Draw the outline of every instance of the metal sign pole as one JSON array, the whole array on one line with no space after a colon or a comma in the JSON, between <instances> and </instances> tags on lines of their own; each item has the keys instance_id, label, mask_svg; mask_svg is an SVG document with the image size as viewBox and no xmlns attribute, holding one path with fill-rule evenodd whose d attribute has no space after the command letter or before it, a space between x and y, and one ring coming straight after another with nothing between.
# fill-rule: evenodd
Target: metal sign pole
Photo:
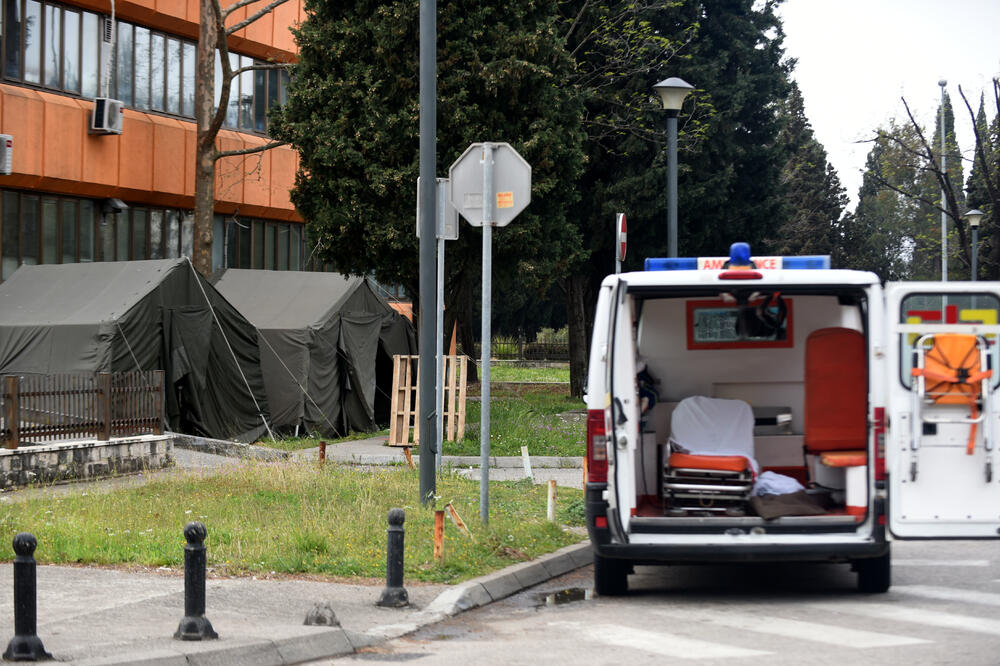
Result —
<instances>
[{"instance_id":1,"label":"metal sign pole","mask_svg":"<svg viewBox=\"0 0 1000 666\"><path fill-rule=\"evenodd\" d=\"M481 520L484 526L489 524L489 467L490 445L490 368L491 346L491 257L493 214L493 144L483 143L482 227L483 231L482 262L482 294L481 351L481 481L480 486Z\"/></svg>"},{"instance_id":2,"label":"metal sign pole","mask_svg":"<svg viewBox=\"0 0 1000 666\"><path fill-rule=\"evenodd\" d=\"M615 256L615 273L620 275L621 269L621 265L620 252L618 247L619 243L620 227L620 214L615 215L613 238L613 244Z\"/></svg>"},{"instance_id":3,"label":"metal sign pole","mask_svg":"<svg viewBox=\"0 0 1000 666\"><path fill-rule=\"evenodd\" d=\"M443 370L444 362L443 351L444 307L445 228L447 202L447 189L439 182L437 188L437 310L436 363L436 409L437 413L436 424L436 470L440 472L443 460L443 421L444 415L443 392Z\"/></svg>"}]
</instances>

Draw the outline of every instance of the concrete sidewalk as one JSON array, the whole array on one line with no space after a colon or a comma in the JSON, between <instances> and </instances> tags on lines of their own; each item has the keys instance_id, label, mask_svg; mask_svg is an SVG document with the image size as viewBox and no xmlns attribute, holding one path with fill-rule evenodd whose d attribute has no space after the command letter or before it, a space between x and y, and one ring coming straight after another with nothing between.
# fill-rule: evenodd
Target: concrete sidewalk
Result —
<instances>
[{"instance_id":1,"label":"concrete sidewalk","mask_svg":"<svg viewBox=\"0 0 1000 666\"><path fill-rule=\"evenodd\" d=\"M327 582L287 576L268 578L208 578L206 590L206 615L220 639L193 643L171 638L184 614L184 569L125 570L47 565L37 567L37 633L46 650L58 661L89 665L135 664L173 666L203 664L207 666L292 664L334 657L411 632L459 612L495 601L592 562L589 543L585 542L456 586L405 583L411 605L400 610L375 607L384 586L383 582ZM402 451L384 447L384 436L327 446L327 459L341 463L364 465L406 464ZM582 479L578 458L530 458L536 484L555 477L559 485L580 487ZM210 470L224 465L241 464L241 459L203 450L177 447L175 453L178 470ZM14 636L12 564L0 564L0 602L0 650ZM43 493L73 493L98 487L139 484L164 472L14 492L19 499ZM492 458L491 480L523 479L523 461L518 458ZM329 604L342 626L338 627L304 626L305 616L317 604ZM478 458L445 457L445 466L479 479ZM317 461L318 448L291 453L289 460ZM232 455L247 455L246 446ZM0 499L18 501L4 494Z\"/></svg>"},{"instance_id":2,"label":"concrete sidewalk","mask_svg":"<svg viewBox=\"0 0 1000 666\"><path fill-rule=\"evenodd\" d=\"M405 585L412 605L401 610L375 607L383 586L290 579L222 578L207 580L205 613L220 639L192 643L171 638L184 614L184 570L154 570L138 572L50 565L37 567L38 637L57 661L86 665L134 664L172 666L201 664L217 666L291 664L333 657L407 633L461 611L495 601L591 562L589 544L583 543L455 586L418 584ZM318 603L330 604L341 627L304 626L305 615ZM13 638L13 606L6 602L0 609L0 642ZM0 598L12 599L12 564L1 564L0 569Z\"/></svg>"}]
</instances>

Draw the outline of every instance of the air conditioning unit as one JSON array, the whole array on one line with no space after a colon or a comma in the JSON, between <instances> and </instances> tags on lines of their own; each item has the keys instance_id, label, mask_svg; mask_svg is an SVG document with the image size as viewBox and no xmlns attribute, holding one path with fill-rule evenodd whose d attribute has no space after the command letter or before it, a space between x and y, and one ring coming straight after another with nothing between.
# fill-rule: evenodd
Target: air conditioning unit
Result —
<instances>
[{"instance_id":1,"label":"air conditioning unit","mask_svg":"<svg viewBox=\"0 0 1000 666\"><path fill-rule=\"evenodd\" d=\"M97 96L94 101L91 119L90 133L99 134L121 134L123 123L123 105L121 101Z\"/></svg>"},{"instance_id":2,"label":"air conditioning unit","mask_svg":"<svg viewBox=\"0 0 1000 666\"><path fill-rule=\"evenodd\" d=\"M0 134L0 175L11 175L12 169L13 139L12 135Z\"/></svg>"}]
</instances>

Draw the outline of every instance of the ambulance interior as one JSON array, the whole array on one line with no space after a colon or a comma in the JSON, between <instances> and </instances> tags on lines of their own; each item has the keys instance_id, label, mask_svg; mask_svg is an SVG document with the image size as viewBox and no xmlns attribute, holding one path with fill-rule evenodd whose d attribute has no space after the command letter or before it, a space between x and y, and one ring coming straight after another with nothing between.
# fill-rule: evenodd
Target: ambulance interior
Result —
<instances>
[{"instance_id":1,"label":"ambulance interior","mask_svg":"<svg viewBox=\"0 0 1000 666\"><path fill-rule=\"evenodd\" d=\"M727 522L794 526L819 523L853 529L867 515L869 462L867 302L863 289L778 291L737 287L717 294L631 294L636 368L635 394L640 406L640 434L634 454L636 498L619 498L620 508L629 510L633 528L643 524ZM750 496L756 483L775 483L786 501L764 505Z\"/></svg>"}]
</instances>

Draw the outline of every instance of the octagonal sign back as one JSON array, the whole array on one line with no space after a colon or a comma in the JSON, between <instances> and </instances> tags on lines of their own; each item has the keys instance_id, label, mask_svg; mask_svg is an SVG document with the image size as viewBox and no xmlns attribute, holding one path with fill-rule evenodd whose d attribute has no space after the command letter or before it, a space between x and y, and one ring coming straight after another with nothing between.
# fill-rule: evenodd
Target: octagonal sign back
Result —
<instances>
[{"instance_id":1,"label":"octagonal sign back","mask_svg":"<svg viewBox=\"0 0 1000 666\"><path fill-rule=\"evenodd\" d=\"M507 226L531 201L531 166L509 144L501 142L491 142L493 149L493 159L494 222L495 226ZM472 226L483 226L483 159L485 143L473 143L466 150L450 167L449 176L452 185L451 190L452 204Z\"/></svg>"}]
</instances>

